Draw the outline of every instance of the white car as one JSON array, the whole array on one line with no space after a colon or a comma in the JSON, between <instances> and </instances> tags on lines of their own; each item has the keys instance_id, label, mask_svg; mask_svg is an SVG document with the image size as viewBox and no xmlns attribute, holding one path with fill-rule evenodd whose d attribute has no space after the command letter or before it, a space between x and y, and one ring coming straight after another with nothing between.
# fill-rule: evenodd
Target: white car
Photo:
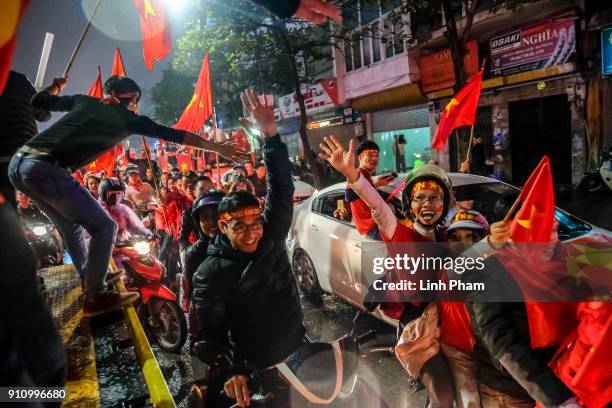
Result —
<instances>
[{"instance_id":1,"label":"white car","mask_svg":"<svg viewBox=\"0 0 612 408\"><path fill-rule=\"evenodd\" d=\"M363 243L374 241L359 234L350 218L340 219L337 209L350 207L344 200L345 183L339 183L317 192L307 200L295 205L293 223L287 241L294 272L302 290L312 302L319 305L322 292L331 293L340 297L357 307L363 308L362 303L368 288L368 282L373 282L377 277L370 271L365 271L373 276L363 276L361 268ZM511 185L487 177L458 173L448 173L452 181L455 196L458 201L475 200L474 209L484 214L490 222L501 220L513 203L519 190ZM597 233L612 236L609 231L596 227L573 216L557 208L556 217L559 222L558 233L562 242ZM400 175L389 185L379 190L384 197L388 197L405 178L405 175ZM397 209L401 208L398 194L390 201ZM393 323L378 310L374 313L382 319ZM380 257L385 255L385 249L382 245Z\"/></svg>"}]
</instances>

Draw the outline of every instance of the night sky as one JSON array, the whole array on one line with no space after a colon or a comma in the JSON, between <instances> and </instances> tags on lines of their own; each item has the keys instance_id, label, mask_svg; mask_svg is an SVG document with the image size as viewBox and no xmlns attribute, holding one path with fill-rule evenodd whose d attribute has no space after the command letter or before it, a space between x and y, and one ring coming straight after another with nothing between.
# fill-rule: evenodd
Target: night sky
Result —
<instances>
[{"instance_id":1,"label":"night sky","mask_svg":"<svg viewBox=\"0 0 612 408\"><path fill-rule=\"evenodd\" d=\"M73 65L68 77L69 83L63 94L86 93L97 74L97 66L101 65L103 81L110 76L115 49L120 47L127 75L137 81L143 90L143 99L139 107L141 114L150 114L152 109L149 92L153 85L161 78L162 70L169 65L173 55L171 52L161 63L157 62L152 72L147 70L143 61L139 17L132 0L102 0L102 4L94 20L94 24L89 32ZM49 85L54 77L61 75L95 4L95 0L32 0L29 8L19 27L17 38L17 46L12 69L26 74L34 84L46 31L55 35L45 76L44 85ZM171 21L173 49L176 49L176 42L184 31L185 23L189 16L189 10L185 7L176 7L189 1L167 0L167 4L173 5L169 15ZM39 129L43 129L49 124L39 124Z\"/></svg>"}]
</instances>

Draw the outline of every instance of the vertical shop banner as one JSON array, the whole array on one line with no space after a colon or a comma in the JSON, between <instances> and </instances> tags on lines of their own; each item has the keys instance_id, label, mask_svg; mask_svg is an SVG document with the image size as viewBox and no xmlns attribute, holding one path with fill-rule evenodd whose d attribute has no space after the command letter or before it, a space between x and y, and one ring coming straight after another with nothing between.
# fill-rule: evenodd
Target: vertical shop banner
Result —
<instances>
[{"instance_id":1,"label":"vertical shop banner","mask_svg":"<svg viewBox=\"0 0 612 408\"><path fill-rule=\"evenodd\" d=\"M571 20L561 21L551 21L547 23L511 32L494 38L490 40L491 70L493 75L503 75L545 68L566 63L570 61L575 57L576 49L575 22Z\"/></svg>"},{"instance_id":2,"label":"vertical shop banner","mask_svg":"<svg viewBox=\"0 0 612 408\"><path fill-rule=\"evenodd\" d=\"M337 82L336 78L324 80L310 86L303 86L302 91L305 101L306 108L308 114L322 109L335 107L339 105ZM284 119L300 115L299 107L295 93L293 93L279 98L279 112L278 119Z\"/></svg>"},{"instance_id":3,"label":"vertical shop banner","mask_svg":"<svg viewBox=\"0 0 612 408\"><path fill-rule=\"evenodd\" d=\"M421 74L422 92L426 93L441 89L449 88L455 85L455 77L452 58L450 48L445 49L445 50L421 57L419 64ZM480 67L478 59L478 41L472 40L466 43L467 53L464 58L464 65L466 73L471 76L477 73Z\"/></svg>"},{"instance_id":4,"label":"vertical shop banner","mask_svg":"<svg viewBox=\"0 0 612 408\"><path fill-rule=\"evenodd\" d=\"M602 75L612 75L612 27L608 27L601 31L601 43L602 65Z\"/></svg>"}]
</instances>

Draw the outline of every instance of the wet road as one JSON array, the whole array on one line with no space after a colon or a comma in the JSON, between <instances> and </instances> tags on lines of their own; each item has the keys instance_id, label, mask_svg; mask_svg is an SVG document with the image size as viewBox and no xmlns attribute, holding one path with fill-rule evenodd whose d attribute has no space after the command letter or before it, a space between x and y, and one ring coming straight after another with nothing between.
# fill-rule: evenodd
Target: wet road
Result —
<instances>
[{"instance_id":1,"label":"wet road","mask_svg":"<svg viewBox=\"0 0 612 408\"><path fill-rule=\"evenodd\" d=\"M127 344L122 344L121 340L130 338L119 314L113 319L109 318L104 321L98 320L94 326L96 361L99 376L101 403L103 407L123 407L122 403L130 401L131 406L142 406L142 399L147 393L145 384L139 371L132 348ZM393 355L386 351L372 353L361 359L358 374L382 395L391 408L424 407L425 397L423 390L412 395L408 391L407 377ZM324 304L319 308L314 307L311 303L302 299L308 335L313 341L331 341L339 338L351 331L353 318L356 311L353 307L329 295L324 295ZM187 397L192 383L203 376L203 365L199 360L189 354L187 344L179 354L167 353L153 345L154 352L178 407L186 407ZM366 315L359 323L358 334L372 329L377 331L378 335L376 339L365 345L364 350L393 344L396 329Z\"/></svg>"}]
</instances>

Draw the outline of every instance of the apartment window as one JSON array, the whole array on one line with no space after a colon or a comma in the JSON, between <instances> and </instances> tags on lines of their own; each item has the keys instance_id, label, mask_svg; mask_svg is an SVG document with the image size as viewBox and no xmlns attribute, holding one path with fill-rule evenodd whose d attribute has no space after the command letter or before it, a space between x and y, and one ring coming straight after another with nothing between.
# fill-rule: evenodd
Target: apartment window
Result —
<instances>
[{"instance_id":1,"label":"apartment window","mask_svg":"<svg viewBox=\"0 0 612 408\"><path fill-rule=\"evenodd\" d=\"M345 41L344 47L347 72L369 65L394 56L404 52L405 29L403 20L396 15L393 22L389 13L401 5L401 0L358 0L345 3L342 9L345 27L355 31L350 37L351 41ZM362 29L369 25L369 30ZM354 25L356 16L358 24ZM358 31L356 27L362 27Z\"/></svg>"},{"instance_id":2,"label":"apartment window","mask_svg":"<svg viewBox=\"0 0 612 408\"><path fill-rule=\"evenodd\" d=\"M380 22L378 21L373 23L371 27L371 31L372 59L373 62L379 62L381 59L381 47L380 26Z\"/></svg>"},{"instance_id":3,"label":"apartment window","mask_svg":"<svg viewBox=\"0 0 612 408\"><path fill-rule=\"evenodd\" d=\"M361 68L362 64L361 55L361 45L360 36L357 32L353 36L352 46L353 56L353 63L354 69L356 69Z\"/></svg>"},{"instance_id":4,"label":"apartment window","mask_svg":"<svg viewBox=\"0 0 612 408\"><path fill-rule=\"evenodd\" d=\"M378 0L360 0L360 18L361 16L360 23L363 25L369 23L376 19L380 17L380 6Z\"/></svg>"},{"instance_id":5,"label":"apartment window","mask_svg":"<svg viewBox=\"0 0 612 408\"><path fill-rule=\"evenodd\" d=\"M344 53L346 69L347 72L351 71L355 68L353 68L351 45L351 41L345 41L344 44Z\"/></svg>"}]
</instances>

